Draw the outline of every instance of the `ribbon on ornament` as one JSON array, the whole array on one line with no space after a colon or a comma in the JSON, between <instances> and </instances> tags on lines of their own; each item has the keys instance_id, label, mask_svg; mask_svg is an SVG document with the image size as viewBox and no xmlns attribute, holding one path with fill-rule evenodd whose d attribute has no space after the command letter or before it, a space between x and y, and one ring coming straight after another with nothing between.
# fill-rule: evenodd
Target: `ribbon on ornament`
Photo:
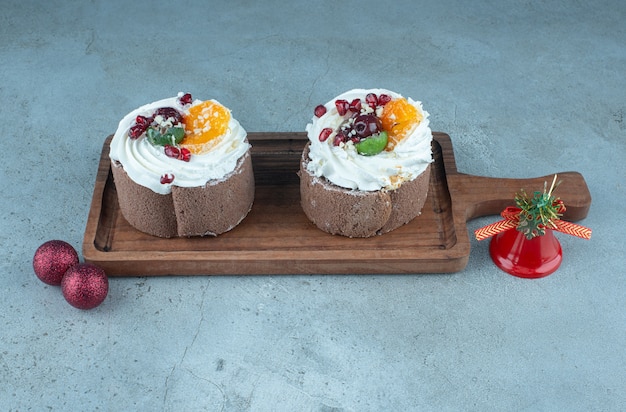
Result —
<instances>
[{"instance_id":1,"label":"ribbon on ornament","mask_svg":"<svg viewBox=\"0 0 626 412\"><path fill-rule=\"evenodd\" d=\"M475 231L475 236L478 241L483 240L510 229L517 228L519 221L519 215L522 210L517 207L506 207L501 213L503 220L494 223L483 227ZM591 236L592 230L583 226L571 222L563 221L559 219L556 219L550 222L554 225L548 228L570 235L589 240ZM564 211L564 205L561 205L562 211Z\"/></svg>"}]
</instances>

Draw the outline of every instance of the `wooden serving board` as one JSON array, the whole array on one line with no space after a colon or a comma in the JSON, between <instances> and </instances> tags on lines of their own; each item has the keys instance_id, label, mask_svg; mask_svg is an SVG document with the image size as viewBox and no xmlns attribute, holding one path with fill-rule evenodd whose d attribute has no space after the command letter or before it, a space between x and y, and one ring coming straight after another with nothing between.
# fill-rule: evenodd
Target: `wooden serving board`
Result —
<instances>
[{"instance_id":1,"label":"wooden serving board","mask_svg":"<svg viewBox=\"0 0 626 412\"><path fill-rule=\"evenodd\" d=\"M503 179L467 175L457 171L451 140L447 134L434 132L433 165L428 196L421 215L405 226L383 235L362 239L354 239L331 235L317 229L303 213L300 204L298 169L302 150L307 140L305 133L249 133L256 184L255 201L250 214L233 230L217 237L206 237L163 239L141 233L129 225L120 212L108 154L111 135L104 143L83 242L84 261L101 266L111 276L282 274L366 274L447 273L461 271L469 261L470 241L466 222L475 217L498 214L507 206L511 206L516 192L523 188L529 192L542 189L545 181L552 182L552 176L523 179ZM591 203L591 197L584 178L576 171L558 174L561 181L557 194L568 206L564 218L573 221L586 217Z\"/></svg>"}]
</instances>

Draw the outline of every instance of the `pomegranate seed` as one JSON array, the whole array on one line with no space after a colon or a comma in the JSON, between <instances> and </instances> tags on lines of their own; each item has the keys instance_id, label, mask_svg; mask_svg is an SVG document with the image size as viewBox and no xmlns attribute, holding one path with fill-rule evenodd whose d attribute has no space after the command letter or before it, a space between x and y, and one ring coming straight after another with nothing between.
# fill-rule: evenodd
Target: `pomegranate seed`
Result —
<instances>
[{"instance_id":1,"label":"pomegranate seed","mask_svg":"<svg viewBox=\"0 0 626 412\"><path fill-rule=\"evenodd\" d=\"M187 162L189 162L191 157L191 152L186 148L181 148L180 150L180 154L178 158L180 160Z\"/></svg>"},{"instance_id":2,"label":"pomegranate seed","mask_svg":"<svg viewBox=\"0 0 626 412\"><path fill-rule=\"evenodd\" d=\"M135 120L135 123L138 125L145 126L146 128L150 125L153 120L154 119L150 118L140 115L138 115Z\"/></svg>"},{"instance_id":3,"label":"pomegranate seed","mask_svg":"<svg viewBox=\"0 0 626 412\"><path fill-rule=\"evenodd\" d=\"M145 131L140 125L135 125L131 127L129 131L129 137L132 139L136 139L142 135Z\"/></svg>"},{"instance_id":4,"label":"pomegranate seed","mask_svg":"<svg viewBox=\"0 0 626 412\"><path fill-rule=\"evenodd\" d=\"M320 117L324 115L327 111L326 107L323 105L319 105L315 107L314 112L315 116L319 118Z\"/></svg>"},{"instance_id":5,"label":"pomegranate seed","mask_svg":"<svg viewBox=\"0 0 626 412\"><path fill-rule=\"evenodd\" d=\"M161 176L160 181L161 184L168 184L174 181L174 175L172 174L165 174Z\"/></svg>"},{"instance_id":6,"label":"pomegranate seed","mask_svg":"<svg viewBox=\"0 0 626 412\"><path fill-rule=\"evenodd\" d=\"M171 145L165 145L164 148L165 155L171 158L179 158L180 154L180 150L176 147Z\"/></svg>"},{"instance_id":7,"label":"pomegranate seed","mask_svg":"<svg viewBox=\"0 0 626 412\"><path fill-rule=\"evenodd\" d=\"M345 137L342 133L338 133L334 138L333 140L333 144L334 146L338 146L343 142L345 142Z\"/></svg>"},{"instance_id":8,"label":"pomegranate seed","mask_svg":"<svg viewBox=\"0 0 626 412\"><path fill-rule=\"evenodd\" d=\"M383 106L390 102L392 100L391 96L390 96L386 94L381 94L378 98L378 105Z\"/></svg>"},{"instance_id":9,"label":"pomegranate seed","mask_svg":"<svg viewBox=\"0 0 626 412\"><path fill-rule=\"evenodd\" d=\"M187 93L182 96L179 99L180 104L184 106L192 103L192 95L189 93Z\"/></svg>"},{"instance_id":10,"label":"pomegranate seed","mask_svg":"<svg viewBox=\"0 0 626 412\"><path fill-rule=\"evenodd\" d=\"M349 110L350 110L356 113L359 113L361 109L361 100L359 99L354 99L349 105Z\"/></svg>"},{"instance_id":11,"label":"pomegranate seed","mask_svg":"<svg viewBox=\"0 0 626 412\"><path fill-rule=\"evenodd\" d=\"M340 116L344 116L347 112L349 108L349 102L345 100L341 99L339 99L335 101L335 105Z\"/></svg>"},{"instance_id":12,"label":"pomegranate seed","mask_svg":"<svg viewBox=\"0 0 626 412\"><path fill-rule=\"evenodd\" d=\"M140 115L138 115L135 120L135 124L129 129L129 135L131 139L135 139L141 136L149 127L153 120L152 118L147 117Z\"/></svg>"},{"instance_id":13,"label":"pomegranate seed","mask_svg":"<svg viewBox=\"0 0 626 412\"><path fill-rule=\"evenodd\" d=\"M332 128L324 128L320 133L319 138L320 142L322 142L326 141L331 134L332 134L333 130Z\"/></svg>"},{"instance_id":14,"label":"pomegranate seed","mask_svg":"<svg viewBox=\"0 0 626 412\"><path fill-rule=\"evenodd\" d=\"M373 93L368 93L366 96L365 100L368 105L373 109L375 109L378 104L378 97Z\"/></svg>"},{"instance_id":15,"label":"pomegranate seed","mask_svg":"<svg viewBox=\"0 0 626 412\"><path fill-rule=\"evenodd\" d=\"M184 161L189 162L191 157L191 152L186 148L178 148L174 146L170 145L164 145L164 151L166 156L180 160Z\"/></svg>"}]
</instances>

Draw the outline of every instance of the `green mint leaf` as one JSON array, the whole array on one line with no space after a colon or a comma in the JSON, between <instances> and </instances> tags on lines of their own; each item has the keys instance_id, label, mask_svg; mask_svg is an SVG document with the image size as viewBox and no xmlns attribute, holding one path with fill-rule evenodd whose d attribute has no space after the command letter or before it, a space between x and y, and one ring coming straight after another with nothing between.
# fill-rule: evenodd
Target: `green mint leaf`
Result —
<instances>
[{"instance_id":1,"label":"green mint leaf","mask_svg":"<svg viewBox=\"0 0 626 412\"><path fill-rule=\"evenodd\" d=\"M179 144L183 139L185 135L185 133L184 128L180 127L171 127L165 135L169 135L173 136L175 144Z\"/></svg>"},{"instance_id":2,"label":"green mint leaf","mask_svg":"<svg viewBox=\"0 0 626 412\"><path fill-rule=\"evenodd\" d=\"M184 128L180 127L175 127L169 128L165 134L161 134L157 129L151 127L146 131L146 135L151 144L158 146L173 145L177 145L183 140L185 133Z\"/></svg>"},{"instance_id":3,"label":"green mint leaf","mask_svg":"<svg viewBox=\"0 0 626 412\"><path fill-rule=\"evenodd\" d=\"M150 143L154 145L160 145L158 142L159 140L162 136L157 130L151 127L149 127L146 131L146 135Z\"/></svg>"}]
</instances>

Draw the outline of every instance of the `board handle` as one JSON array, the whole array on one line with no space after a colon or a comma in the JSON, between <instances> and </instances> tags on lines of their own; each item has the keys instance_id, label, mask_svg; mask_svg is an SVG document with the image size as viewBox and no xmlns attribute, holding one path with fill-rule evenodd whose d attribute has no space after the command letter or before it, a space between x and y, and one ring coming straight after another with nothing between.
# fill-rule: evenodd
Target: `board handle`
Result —
<instances>
[{"instance_id":1,"label":"board handle","mask_svg":"<svg viewBox=\"0 0 626 412\"><path fill-rule=\"evenodd\" d=\"M448 176L449 179L458 179L454 184L450 184L451 194L455 199L455 204L458 197L465 206L466 220L483 216L499 214L505 207L515 206L514 199L516 193L523 189L530 195L535 191L542 191L545 181L550 186L555 175L524 179L506 178L495 178L469 175L458 173ZM563 172L558 174L557 181L561 182L554 192L555 196L563 200L566 210L563 216L563 220L574 221L583 219L587 216L591 203L591 195L583 176L577 172Z\"/></svg>"}]
</instances>

